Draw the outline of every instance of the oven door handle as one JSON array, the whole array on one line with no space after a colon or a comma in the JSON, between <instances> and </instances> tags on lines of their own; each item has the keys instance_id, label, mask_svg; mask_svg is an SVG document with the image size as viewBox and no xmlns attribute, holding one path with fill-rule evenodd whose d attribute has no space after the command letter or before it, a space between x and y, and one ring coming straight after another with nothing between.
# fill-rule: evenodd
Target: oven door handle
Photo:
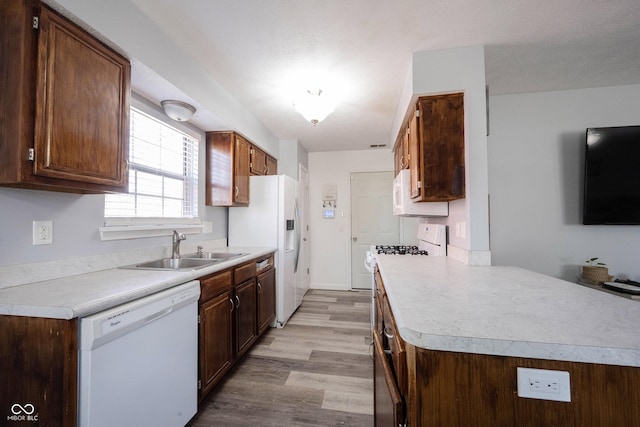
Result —
<instances>
[{"instance_id":1,"label":"oven door handle","mask_svg":"<svg viewBox=\"0 0 640 427\"><path fill-rule=\"evenodd\" d=\"M366 256L364 260L364 265L366 270L370 273L372 273L372 267L370 263L371 258L371 254L368 250L366 253Z\"/></svg>"}]
</instances>

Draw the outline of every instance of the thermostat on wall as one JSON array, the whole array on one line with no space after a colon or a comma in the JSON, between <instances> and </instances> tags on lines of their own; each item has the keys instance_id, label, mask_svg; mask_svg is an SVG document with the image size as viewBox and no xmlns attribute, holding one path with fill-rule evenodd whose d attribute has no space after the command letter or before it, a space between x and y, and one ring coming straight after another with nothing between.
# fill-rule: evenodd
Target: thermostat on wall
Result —
<instances>
[{"instance_id":1,"label":"thermostat on wall","mask_svg":"<svg viewBox=\"0 0 640 427\"><path fill-rule=\"evenodd\" d=\"M326 219L334 219L335 217L335 210L333 209L323 209L323 218Z\"/></svg>"}]
</instances>

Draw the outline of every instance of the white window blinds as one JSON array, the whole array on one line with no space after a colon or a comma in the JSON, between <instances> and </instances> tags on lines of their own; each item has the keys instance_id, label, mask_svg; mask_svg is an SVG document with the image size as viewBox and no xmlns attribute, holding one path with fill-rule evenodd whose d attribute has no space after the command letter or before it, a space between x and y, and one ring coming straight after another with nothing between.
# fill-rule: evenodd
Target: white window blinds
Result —
<instances>
[{"instance_id":1,"label":"white window blinds","mask_svg":"<svg viewBox=\"0 0 640 427\"><path fill-rule=\"evenodd\" d=\"M105 199L105 218L196 218L198 214L198 139L181 131L138 110L131 108L129 160L129 194L108 194Z\"/></svg>"}]
</instances>

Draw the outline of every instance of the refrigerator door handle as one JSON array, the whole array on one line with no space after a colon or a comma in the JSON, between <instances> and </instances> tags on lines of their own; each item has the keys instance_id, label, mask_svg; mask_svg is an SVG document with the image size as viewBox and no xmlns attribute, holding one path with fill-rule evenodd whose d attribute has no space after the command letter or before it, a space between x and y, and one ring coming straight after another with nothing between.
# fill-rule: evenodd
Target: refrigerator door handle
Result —
<instances>
[{"instance_id":1,"label":"refrigerator door handle","mask_svg":"<svg viewBox=\"0 0 640 427\"><path fill-rule=\"evenodd\" d=\"M300 237L301 239L300 227L301 223L299 215L300 214L298 204L298 199L297 196L294 200L294 217L296 221L295 230L295 256L294 269L294 273L297 273L299 261L300 249Z\"/></svg>"}]
</instances>

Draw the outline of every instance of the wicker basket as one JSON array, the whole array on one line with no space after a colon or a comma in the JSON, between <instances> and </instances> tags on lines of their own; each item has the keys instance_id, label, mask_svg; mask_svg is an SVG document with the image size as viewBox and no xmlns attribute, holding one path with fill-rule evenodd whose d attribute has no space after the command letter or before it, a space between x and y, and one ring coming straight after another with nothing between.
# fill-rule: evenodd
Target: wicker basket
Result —
<instances>
[{"instance_id":1,"label":"wicker basket","mask_svg":"<svg viewBox=\"0 0 640 427\"><path fill-rule=\"evenodd\" d=\"M590 282L600 284L611 279L608 273L608 268L603 266L583 266L583 278Z\"/></svg>"}]
</instances>

